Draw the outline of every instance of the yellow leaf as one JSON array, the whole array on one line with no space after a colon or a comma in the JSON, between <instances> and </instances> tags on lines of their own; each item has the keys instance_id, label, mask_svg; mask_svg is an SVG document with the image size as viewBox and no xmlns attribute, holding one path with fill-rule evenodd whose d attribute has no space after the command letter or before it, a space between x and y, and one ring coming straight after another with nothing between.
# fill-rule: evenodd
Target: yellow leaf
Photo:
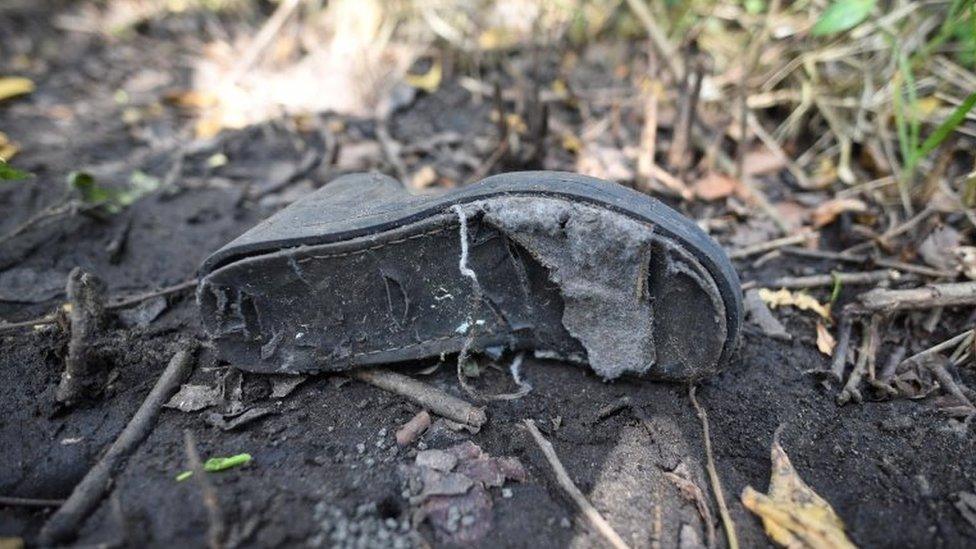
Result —
<instances>
[{"instance_id":1,"label":"yellow leaf","mask_svg":"<svg viewBox=\"0 0 976 549\"><path fill-rule=\"evenodd\" d=\"M432 93L436 91L441 83L442 75L442 66L439 60L435 60L431 65L427 72L419 75L415 74L406 74L404 78L405 83L412 87L421 89L428 93Z\"/></svg>"},{"instance_id":2,"label":"yellow leaf","mask_svg":"<svg viewBox=\"0 0 976 549\"><path fill-rule=\"evenodd\" d=\"M801 292L791 292L785 288L774 292L768 289L764 288L759 290L759 297L768 305L773 308L781 306L792 306L804 310L810 310L815 312L826 320L830 320L830 308L822 304L808 294Z\"/></svg>"},{"instance_id":3,"label":"yellow leaf","mask_svg":"<svg viewBox=\"0 0 976 549\"><path fill-rule=\"evenodd\" d=\"M761 518L767 534L776 543L785 547L818 549L822 548L857 549L846 534L843 522L828 503L810 488L798 475L775 436L771 451L772 467L769 494L762 494L748 486L742 492L741 499L745 507Z\"/></svg>"},{"instance_id":4,"label":"yellow leaf","mask_svg":"<svg viewBox=\"0 0 976 549\"><path fill-rule=\"evenodd\" d=\"M20 150L19 145L8 138L6 134L0 131L0 161L9 162Z\"/></svg>"},{"instance_id":5,"label":"yellow leaf","mask_svg":"<svg viewBox=\"0 0 976 549\"><path fill-rule=\"evenodd\" d=\"M412 175L409 182L409 186L414 189L424 189L433 186L437 181L439 176L434 168L429 165L425 165Z\"/></svg>"},{"instance_id":6,"label":"yellow leaf","mask_svg":"<svg viewBox=\"0 0 976 549\"><path fill-rule=\"evenodd\" d=\"M832 356L836 344L835 340L828 330L823 322L818 321L816 327L817 337L816 344L819 351L828 356Z\"/></svg>"},{"instance_id":7,"label":"yellow leaf","mask_svg":"<svg viewBox=\"0 0 976 549\"><path fill-rule=\"evenodd\" d=\"M30 93L35 90L35 84L29 79L21 77L0 77L0 101Z\"/></svg>"},{"instance_id":8,"label":"yellow leaf","mask_svg":"<svg viewBox=\"0 0 976 549\"><path fill-rule=\"evenodd\" d=\"M562 147L567 151L573 153L578 153L582 150L583 144L579 137L571 133L567 132L562 135Z\"/></svg>"}]
</instances>

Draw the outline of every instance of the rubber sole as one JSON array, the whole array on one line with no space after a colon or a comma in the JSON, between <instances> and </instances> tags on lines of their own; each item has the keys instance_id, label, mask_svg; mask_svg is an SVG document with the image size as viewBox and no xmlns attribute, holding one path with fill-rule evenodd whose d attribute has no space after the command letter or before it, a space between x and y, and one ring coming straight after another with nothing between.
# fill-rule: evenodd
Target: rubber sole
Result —
<instances>
[{"instance_id":1,"label":"rubber sole","mask_svg":"<svg viewBox=\"0 0 976 549\"><path fill-rule=\"evenodd\" d=\"M302 372L340 370L362 365L410 360L460 351L461 347L530 349L550 355L587 361L607 379L634 372L665 380L692 380L714 373L728 359L737 342L742 313L738 278L723 251L690 221L658 201L615 184L573 174L546 172L523 172L492 177L480 183L435 197L406 197L375 206L364 204L362 211L342 219L322 220L323 202L304 199L213 254L203 265L198 297L204 322L222 357L243 369L265 372ZM477 278L478 286L463 272L466 265ZM632 277L637 281L632 299L627 291Z\"/></svg>"}]
</instances>

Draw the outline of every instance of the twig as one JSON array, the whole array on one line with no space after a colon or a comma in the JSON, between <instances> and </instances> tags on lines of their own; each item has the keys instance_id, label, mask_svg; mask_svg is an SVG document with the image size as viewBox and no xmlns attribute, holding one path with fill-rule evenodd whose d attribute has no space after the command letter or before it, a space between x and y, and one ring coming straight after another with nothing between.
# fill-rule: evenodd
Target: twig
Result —
<instances>
[{"instance_id":1,"label":"twig","mask_svg":"<svg viewBox=\"0 0 976 549\"><path fill-rule=\"evenodd\" d=\"M7 331L11 331L24 328L54 324L57 319L57 313L51 313L41 317L29 320L9 323L0 324L0 333Z\"/></svg>"},{"instance_id":2,"label":"twig","mask_svg":"<svg viewBox=\"0 0 976 549\"><path fill-rule=\"evenodd\" d=\"M70 325L70 338L64 370L56 391L57 402L70 406L95 392L94 382L95 366L93 352L93 341L99 330L105 307L104 284L98 277L76 267L69 273L66 291L71 308L69 313Z\"/></svg>"},{"instance_id":3,"label":"twig","mask_svg":"<svg viewBox=\"0 0 976 549\"><path fill-rule=\"evenodd\" d=\"M741 259L787 246L799 244L805 242L809 239L815 237L818 233L815 231L806 231L792 235L763 242L729 251L729 257L732 259Z\"/></svg>"},{"instance_id":4,"label":"twig","mask_svg":"<svg viewBox=\"0 0 976 549\"><path fill-rule=\"evenodd\" d=\"M898 225L889 229L882 234L869 241L860 243L846 249L841 253L853 253L870 247L875 243L879 243L886 244L889 240L910 230L917 226L931 215L937 211L933 206L928 206L913 217Z\"/></svg>"},{"instance_id":5,"label":"twig","mask_svg":"<svg viewBox=\"0 0 976 549\"><path fill-rule=\"evenodd\" d=\"M860 295L855 303L851 303L845 308L856 314L862 314L876 312L890 312L904 310L911 310L968 305L976 305L976 281L969 282L936 284L927 285L919 288L899 290L881 289L872 290Z\"/></svg>"},{"instance_id":6,"label":"twig","mask_svg":"<svg viewBox=\"0 0 976 549\"><path fill-rule=\"evenodd\" d=\"M534 441L543 453L554 473L558 484L576 505L594 529L599 534L613 547L618 549L630 547L626 543L599 512L586 498L569 476L557 455L551 443L543 436L532 419L524 419L523 421Z\"/></svg>"},{"instance_id":7,"label":"twig","mask_svg":"<svg viewBox=\"0 0 976 549\"><path fill-rule=\"evenodd\" d=\"M271 16L261 28L248 49L244 52L239 63L232 74L231 82L235 83L254 66L262 54L287 21L296 8L301 4L301 0L283 0Z\"/></svg>"},{"instance_id":8,"label":"twig","mask_svg":"<svg viewBox=\"0 0 976 549\"><path fill-rule=\"evenodd\" d=\"M64 504L64 500L56 499L50 499L28 498L8 496L0 496L0 506L17 507L39 507L43 508L50 507L59 507Z\"/></svg>"},{"instance_id":9,"label":"twig","mask_svg":"<svg viewBox=\"0 0 976 549\"><path fill-rule=\"evenodd\" d=\"M378 120L376 126L376 134L384 154L388 161L393 167L400 182L404 185L408 180L408 174L407 169L400 155L401 144L394 140L389 131L386 120Z\"/></svg>"},{"instance_id":10,"label":"twig","mask_svg":"<svg viewBox=\"0 0 976 549\"><path fill-rule=\"evenodd\" d=\"M432 386L407 376L384 369L370 369L350 372L350 376L361 381L371 384L379 388L402 396L431 411L436 414L464 424L479 428L487 421L487 416L484 410L446 393Z\"/></svg>"},{"instance_id":11,"label":"twig","mask_svg":"<svg viewBox=\"0 0 976 549\"><path fill-rule=\"evenodd\" d=\"M397 430L395 434L396 443L400 446L406 446L410 444L425 431L431 426L431 418L427 411L423 409Z\"/></svg>"},{"instance_id":12,"label":"twig","mask_svg":"<svg viewBox=\"0 0 976 549\"><path fill-rule=\"evenodd\" d=\"M126 308L156 297L166 296L196 287L198 280L194 278L177 284L152 291L134 295L115 298L108 303L107 307L109 310Z\"/></svg>"},{"instance_id":13,"label":"twig","mask_svg":"<svg viewBox=\"0 0 976 549\"><path fill-rule=\"evenodd\" d=\"M174 355L156 383L132 418L104 455L75 487L65 502L50 518L39 533L42 545L52 545L68 541L75 536L77 529L103 498L110 485L113 475L150 432L163 405L189 372L197 346L195 341L185 345L184 349Z\"/></svg>"},{"instance_id":14,"label":"twig","mask_svg":"<svg viewBox=\"0 0 976 549\"><path fill-rule=\"evenodd\" d=\"M193 477L201 491L203 502L207 512L208 520L208 528L207 532L208 546L212 549L220 549L223 545L224 534L226 530L216 491L207 475L200 458L193 435L189 430L184 430L184 446L189 468L193 473Z\"/></svg>"},{"instance_id":15,"label":"twig","mask_svg":"<svg viewBox=\"0 0 976 549\"><path fill-rule=\"evenodd\" d=\"M868 369L869 361L873 367L874 356L877 349L881 319L882 315L874 314L871 319L865 331L862 335L862 342L856 364L842 390L836 399L838 405L843 405L851 401L861 402L862 398L859 388L860 383Z\"/></svg>"},{"instance_id":16,"label":"twig","mask_svg":"<svg viewBox=\"0 0 976 549\"><path fill-rule=\"evenodd\" d=\"M152 298L174 294L196 286L198 281L194 278L174 285L157 290L135 295L118 297L110 299L105 308L109 310L122 309L132 306ZM10 323L0 324L0 333L17 329L54 324L57 319L57 313L51 313L41 317L29 320Z\"/></svg>"},{"instance_id":17,"label":"twig","mask_svg":"<svg viewBox=\"0 0 976 549\"><path fill-rule=\"evenodd\" d=\"M955 273L933 269L928 267L882 258L874 258L870 256L801 248L793 246L786 246L781 249L782 252L797 256L839 261L857 264L866 266L871 265L938 278L949 278L954 277Z\"/></svg>"},{"instance_id":18,"label":"twig","mask_svg":"<svg viewBox=\"0 0 976 549\"><path fill-rule=\"evenodd\" d=\"M849 347L851 339L852 319L851 315L842 315L838 327L838 337L837 344L834 350L833 358L831 368L831 374L837 382L841 381L846 367Z\"/></svg>"},{"instance_id":19,"label":"twig","mask_svg":"<svg viewBox=\"0 0 976 549\"><path fill-rule=\"evenodd\" d=\"M925 366L938 380L942 388L961 402L973 412L976 412L976 407L967 397L946 369L942 361L933 359L935 357L931 357L925 361Z\"/></svg>"},{"instance_id":20,"label":"twig","mask_svg":"<svg viewBox=\"0 0 976 549\"><path fill-rule=\"evenodd\" d=\"M931 347L913 355L905 359L899 363L897 370L901 370L905 367L912 363L921 364L929 358L962 342L967 341L974 337L975 329L969 329L949 339Z\"/></svg>"},{"instance_id":21,"label":"twig","mask_svg":"<svg viewBox=\"0 0 976 549\"><path fill-rule=\"evenodd\" d=\"M665 32L658 24L644 0L627 0L627 4L644 26L658 54L659 58L663 60L676 80L681 78L685 73L685 68L681 56L677 55Z\"/></svg>"},{"instance_id":22,"label":"twig","mask_svg":"<svg viewBox=\"0 0 976 549\"><path fill-rule=\"evenodd\" d=\"M291 184L304 178L321 164L324 158L330 153L324 150L316 148L312 148L305 153L302 157L288 172L266 185L250 193L250 198L256 200L283 190Z\"/></svg>"},{"instance_id":23,"label":"twig","mask_svg":"<svg viewBox=\"0 0 976 549\"><path fill-rule=\"evenodd\" d=\"M775 279L768 282L754 281L748 281L741 286L743 290L759 287L770 288L783 288L796 289L820 287L828 287L838 283L845 285L852 285L871 284L884 281L892 281L903 280L904 276L894 270L879 270L875 271L847 273L843 272L796 277L784 277Z\"/></svg>"},{"instance_id":24,"label":"twig","mask_svg":"<svg viewBox=\"0 0 976 549\"><path fill-rule=\"evenodd\" d=\"M696 397L696 386L692 384L689 388L689 396L702 425L707 464L706 464L713 490L716 499L726 536L729 549L738 549L739 545L734 522L732 520L725 499L720 479L716 468L711 445L708 419L705 410L700 405Z\"/></svg>"}]
</instances>

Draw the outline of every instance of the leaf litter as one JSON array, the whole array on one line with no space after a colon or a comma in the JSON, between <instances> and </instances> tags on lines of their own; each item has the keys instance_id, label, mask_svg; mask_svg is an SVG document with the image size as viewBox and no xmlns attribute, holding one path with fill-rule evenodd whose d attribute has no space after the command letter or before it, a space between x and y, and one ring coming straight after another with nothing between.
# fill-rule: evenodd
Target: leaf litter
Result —
<instances>
[{"instance_id":1,"label":"leaf litter","mask_svg":"<svg viewBox=\"0 0 976 549\"><path fill-rule=\"evenodd\" d=\"M778 432L774 436L771 452L772 469L768 494L763 494L748 486L742 492L741 499L744 506L761 518L767 535L779 545L792 548L856 548L846 534L844 524L828 502L811 489L799 476L778 440Z\"/></svg>"}]
</instances>

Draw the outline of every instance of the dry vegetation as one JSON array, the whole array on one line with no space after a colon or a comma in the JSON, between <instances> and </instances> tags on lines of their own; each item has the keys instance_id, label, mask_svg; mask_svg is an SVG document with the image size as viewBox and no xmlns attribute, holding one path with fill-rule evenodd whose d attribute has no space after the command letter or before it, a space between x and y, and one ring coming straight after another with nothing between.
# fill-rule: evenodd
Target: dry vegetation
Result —
<instances>
[{"instance_id":1,"label":"dry vegetation","mask_svg":"<svg viewBox=\"0 0 976 549\"><path fill-rule=\"evenodd\" d=\"M963 433L976 413L973 394L958 374L976 361L976 242L976 10L971 0L799 0L695 0L425 1L333 0L107 0L81 4L56 18L56 27L121 40L145 21L195 13L203 31L188 40L187 81L140 101L118 91L124 123L135 126L166 113L180 120L176 139L162 146L174 159L165 177L102 182L81 169L71 175L65 195L0 238L0 245L63 217L84 214L112 215L179 177L184 159L240 130L272 121L317 145L300 164L267 185L247 187L247 198L280 207L311 186L305 176L322 163L330 174L376 168L398 176L419 193L462 185L494 172L518 169L560 169L607 178L663 198L694 218L726 247L743 277L747 311L755 328L771 338L807 341L831 359L830 368L812 372L842 403L938 395L934 402ZM468 94L485 115L480 125L440 126L419 138L416 128L396 134L393 116L423 98L456 92ZM772 451L784 488L767 496L750 490L747 506L775 524L776 500L818 498L808 535L820 519L838 526L824 535L839 543L850 543L832 509L798 479L778 441ZM0 133L0 179L21 180L15 139ZM11 75L0 78L0 100L12 101L33 91L33 83ZM228 158L218 151L206 159L213 171L225 166ZM0 325L0 330L56 321L53 314L37 321ZM803 311L785 321L769 311L781 307ZM452 106L444 102L441 117L450 119Z\"/></svg>"}]
</instances>

